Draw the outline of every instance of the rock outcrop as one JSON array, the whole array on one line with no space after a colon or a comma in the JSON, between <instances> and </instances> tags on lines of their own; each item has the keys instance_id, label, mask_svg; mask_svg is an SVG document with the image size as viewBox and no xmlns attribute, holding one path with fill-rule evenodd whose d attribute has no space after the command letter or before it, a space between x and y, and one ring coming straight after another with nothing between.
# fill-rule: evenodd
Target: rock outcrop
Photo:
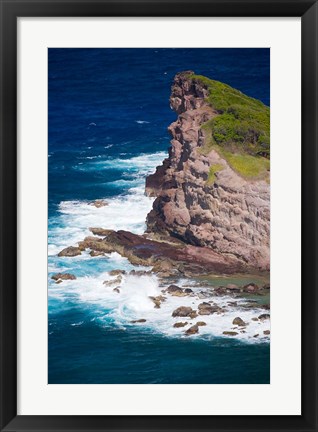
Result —
<instances>
[{"instance_id":1,"label":"rock outcrop","mask_svg":"<svg viewBox=\"0 0 318 432\"><path fill-rule=\"evenodd\" d=\"M147 217L147 233L151 235L176 237L187 244L211 250L225 259L235 259L248 268L268 271L270 263L269 247L270 237L270 190L268 178L245 178L233 169L228 160L213 146L206 152L207 131L201 126L220 114L207 99L210 90L205 83L191 76L192 72L185 72L176 75L172 89L170 100L171 107L177 112L178 118L169 128L172 138L169 156L157 170L155 174L148 176L146 183L146 194L156 197L151 211Z\"/></svg>"},{"instance_id":2,"label":"rock outcrop","mask_svg":"<svg viewBox=\"0 0 318 432\"><path fill-rule=\"evenodd\" d=\"M244 270L240 262L234 256L233 259L226 258L207 247L199 247L191 245L186 245L181 242L158 241L149 239L144 236L121 230L117 231L108 230L108 235L103 238L93 237L86 237L83 241L79 242L79 248L73 248L82 251L88 249L92 251L108 253L116 252L125 257L134 265L153 266L153 271L160 276L169 276L175 274L181 274L185 275L188 273L192 275L207 273L227 273L225 274L237 273ZM174 295L185 296L191 293L191 290L186 291L176 287ZM137 270L133 272L137 275ZM141 271L143 274L148 272Z\"/></svg>"}]
</instances>

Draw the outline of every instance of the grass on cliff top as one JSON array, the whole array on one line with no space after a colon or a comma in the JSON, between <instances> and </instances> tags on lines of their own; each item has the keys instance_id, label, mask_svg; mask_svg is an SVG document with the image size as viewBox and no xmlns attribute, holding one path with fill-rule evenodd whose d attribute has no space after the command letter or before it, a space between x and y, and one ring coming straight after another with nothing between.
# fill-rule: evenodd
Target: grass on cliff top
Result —
<instances>
[{"instance_id":1,"label":"grass on cliff top","mask_svg":"<svg viewBox=\"0 0 318 432\"><path fill-rule=\"evenodd\" d=\"M207 87L209 94L207 98L208 103L217 111L218 115L205 123L201 128L205 131L206 139L205 145L201 148L203 153L207 153L213 148L219 151L234 170L244 177L249 178L257 178L262 177L269 169L269 163L270 149L270 109L260 101L243 94L243 93L225 84L200 75L190 75L189 78L196 80L202 83Z\"/></svg>"},{"instance_id":2,"label":"grass on cliff top","mask_svg":"<svg viewBox=\"0 0 318 432\"><path fill-rule=\"evenodd\" d=\"M224 151L220 151L221 154L227 161L232 168L232 169L245 178L249 179L264 178L268 178L268 172L270 168L270 161L267 159L262 157L245 154L233 153Z\"/></svg>"},{"instance_id":3,"label":"grass on cliff top","mask_svg":"<svg viewBox=\"0 0 318 432\"><path fill-rule=\"evenodd\" d=\"M218 172L222 171L224 168L225 167L221 164L212 164L209 170L208 178L206 183L208 184L206 185L212 185L215 181L216 179L215 174Z\"/></svg>"}]
</instances>

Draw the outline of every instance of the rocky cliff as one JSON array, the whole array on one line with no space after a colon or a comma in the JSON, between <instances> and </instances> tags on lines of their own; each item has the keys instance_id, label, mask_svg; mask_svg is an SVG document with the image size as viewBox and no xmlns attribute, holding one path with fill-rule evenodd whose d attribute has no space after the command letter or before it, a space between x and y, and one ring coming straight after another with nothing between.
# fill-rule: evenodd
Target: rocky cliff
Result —
<instances>
[{"instance_id":1,"label":"rocky cliff","mask_svg":"<svg viewBox=\"0 0 318 432\"><path fill-rule=\"evenodd\" d=\"M176 121L170 125L169 130L172 136L169 156L146 181L146 194L156 197L152 210L147 217L147 234L156 238L168 235L175 237L191 245L208 248L230 260L234 259L247 267L262 270L269 270L270 260L269 248L270 238L269 138L269 109L260 102L248 97L226 85L194 75L190 70L176 75L172 88L170 104L178 116Z\"/></svg>"}]
</instances>

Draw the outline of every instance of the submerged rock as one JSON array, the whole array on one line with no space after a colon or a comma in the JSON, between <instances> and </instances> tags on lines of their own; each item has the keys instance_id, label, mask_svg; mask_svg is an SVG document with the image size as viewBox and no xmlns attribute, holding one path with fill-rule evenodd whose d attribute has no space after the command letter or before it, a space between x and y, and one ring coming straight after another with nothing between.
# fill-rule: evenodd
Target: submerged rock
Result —
<instances>
[{"instance_id":1,"label":"submerged rock","mask_svg":"<svg viewBox=\"0 0 318 432\"><path fill-rule=\"evenodd\" d=\"M184 293L188 295L193 293L193 290L189 288L185 288L184 291Z\"/></svg>"},{"instance_id":2,"label":"submerged rock","mask_svg":"<svg viewBox=\"0 0 318 432\"><path fill-rule=\"evenodd\" d=\"M160 308L161 304L161 302L163 302L167 299L164 296L160 295L159 296L153 297L154 296L149 296L149 299L153 302L155 306L153 307L157 308Z\"/></svg>"},{"instance_id":3,"label":"submerged rock","mask_svg":"<svg viewBox=\"0 0 318 432\"><path fill-rule=\"evenodd\" d=\"M198 326L206 326L207 324L203 321L199 321L195 324Z\"/></svg>"},{"instance_id":4,"label":"submerged rock","mask_svg":"<svg viewBox=\"0 0 318 432\"><path fill-rule=\"evenodd\" d=\"M197 326L196 324L192 326L187 330L185 332L186 335L191 335L199 333L199 329L198 324Z\"/></svg>"},{"instance_id":5,"label":"submerged rock","mask_svg":"<svg viewBox=\"0 0 318 432\"><path fill-rule=\"evenodd\" d=\"M228 284L225 286L226 290L235 291L240 291L240 287L235 284Z\"/></svg>"},{"instance_id":6,"label":"submerged rock","mask_svg":"<svg viewBox=\"0 0 318 432\"><path fill-rule=\"evenodd\" d=\"M235 325L242 326L246 326L246 324L240 317L236 317L233 321L232 324Z\"/></svg>"},{"instance_id":7,"label":"submerged rock","mask_svg":"<svg viewBox=\"0 0 318 432\"><path fill-rule=\"evenodd\" d=\"M120 293L120 289L117 287L116 286L113 290L114 292L119 293Z\"/></svg>"},{"instance_id":8,"label":"submerged rock","mask_svg":"<svg viewBox=\"0 0 318 432\"><path fill-rule=\"evenodd\" d=\"M56 280L54 281L63 280L75 280L76 278L76 276L72 274L68 273L57 273L53 275L52 275L51 279Z\"/></svg>"},{"instance_id":9,"label":"submerged rock","mask_svg":"<svg viewBox=\"0 0 318 432\"><path fill-rule=\"evenodd\" d=\"M144 323L148 320L144 319L140 319L136 320L132 320L131 323L135 324L136 323Z\"/></svg>"},{"instance_id":10,"label":"submerged rock","mask_svg":"<svg viewBox=\"0 0 318 432\"><path fill-rule=\"evenodd\" d=\"M172 326L175 328L180 328L185 326L189 324L186 322L177 322Z\"/></svg>"},{"instance_id":11,"label":"submerged rock","mask_svg":"<svg viewBox=\"0 0 318 432\"><path fill-rule=\"evenodd\" d=\"M101 251L97 251L93 250L90 252L90 256L94 257L101 256L105 256L105 253Z\"/></svg>"},{"instance_id":12,"label":"submerged rock","mask_svg":"<svg viewBox=\"0 0 318 432\"><path fill-rule=\"evenodd\" d=\"M106 200L100 199L98 199L93 201L88 203L88 204L97 208L99 208L103 207L108 206L108 202Z\"/></svg>"},{"instance_id":13,"label":"submerged rock","mask_svg":"<svg viewBox=\"0 0 318 432\"><path fill-rule=\"evenodd\" d=\"M190 307L182 306L181 306L172 312L172 316L175 317L191 317L192 314L196 312Z\"/></svg>"},{"instance_id":14,"label":"submerged rock","mask_svg":"<svg viewBox=\"0 0 318 432\"><path fill-rule=\"evenodd\" d=\"M125 275L126 273L126 271L124 270L119 269L115 269L110 271L109 270L109 275L112 276Z\"/></svg>"},{"instance_id":15,"label":"submerged rock","mask_svg":"<svg viewBox=\"0 0 318 432\"><path fill-rule=\"evenodd\" d=\"M211 305L210 303L204 302L198 305L199 312L197 313L200 315L208 315L216 313L221 311L221 309L219 306L215 305Z\"/></svg>"},{"instance_id":16,"label":"submerged rock","mask_svg":"<svg viewBox=\"0 0 318 432\"><path fill-rule=\"evenodd\" d=\"M130 271L129 274L135 276L144 276L151 275L152 273L151 271L141 270L136 270L134 269Z\"/></svg>"},{"instance_id":17,"label":"submerged rock","mask_svg":"<svg viewBox=\"0 0 318 432\"><path fill-rule=\"evenodd\" d=\"M250 283L246 285L243 288L243 289L246 293L247 292L251 293L256 292L259 290L259 286L257 284L253 283Z\"/></svg>"},{"instance_id":18,"label":"submerged rock","mask_svg":"<svg viewBox=\"0 0 318 432\"><path fill-rule=\"evenodd\" d=\"M181 288L176 285L170 285L166 290L166 292L173 296L175 296L182 297L187 295L182 288Z\"/></svg>"},{"instance_id":19,"label":"submerged rock","mask_svg":"<svg viewBox=\"0 0 318 432\"><path fill-rule=\"evenodd\" d=\"M104 281L103 284L108 287L109 287L120 284L122 281L122 276L120 275L118 275L115 279Z\"/></svg>"},{"instance_id":20,"label":"submerged rock","mask_svg":"<svg viewBox=\"0 0 318 432\"><path fill-rule=\"evenodd\" d=\"M229 336L234 336L238 335L238 333L234 331L223 331L223 334Z\"/></svg>"},{"instance_id":21,"label":"submerged rock","mask_svg":"<svg viewBox=\"0 0 318 432\"><path fill-rule=\"evenodd\" d=\"M265 335L270 335L270 330L264 330L263 333Z\"/></svg>"},{"instance_id":22,"label":"submerged rock","mask_svg":"<svg viewBox=\"0 0 318 432\"><path fill-rule=\"evenodd\" d=\"M270 315L268 314L262 314L258 316L258 319L262 321L269 319L270 319Z\"/></svg>"},{"instance_id":23,"label":"submerged rock","mask_svg":"<svg viewBox=\"0 0 318 432\"><path fill-rule=\"evenodd\" d=\"M79 255L81 255L81 249L78 247L71 246L67 247L58 253L58 256L61 257L73 257Z\"/></svg>"}]
</instances>

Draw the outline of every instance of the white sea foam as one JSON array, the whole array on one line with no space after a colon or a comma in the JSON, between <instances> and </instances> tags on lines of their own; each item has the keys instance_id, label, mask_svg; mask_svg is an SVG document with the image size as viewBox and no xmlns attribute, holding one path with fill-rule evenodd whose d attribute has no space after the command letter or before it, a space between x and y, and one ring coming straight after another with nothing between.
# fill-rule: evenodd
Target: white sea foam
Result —
<instances>
[{"instance_id":1,"label":"white sea foam","mask_svg":"<svg viewBox=\"0 0 318 432\"><path fill-rule=\"evenodd\" d=\"M127 194L112 198L102 197L96 197L96 199L105 199L109 205L103 207L97 208L86 201L62 201L59 206L60 215L52 222L56 222L50 229L48 251L49 256L54 256L64 248L71 245L75 245L86 236L91 235L88 227L100 227L117 230L126 230L138 234L144 233L145 227L145 222L146 216L152 207L153 199L145 196L144 191L145 176L149 173L154 172L156 166L160 164L166 153L161 152L153 154L145 154L129 159L115 159L107 161L93 162L91 166L105 167L115 167L120 165L123 169L128 170L125 176L130 178L116 180L111 183L107 183L108 188L111 185L115 187L126 187ZM79 259L84 259L82 255L75 258Z\"/></svg>"},{"instance_id":2,"label":"white sea foam","mask_svg":"<svg viewBox=\"0 0 318 432\"><path fill-rule=\"evenodd\" d=\"M138 156L133 157L129 159L121 158L115 158L103 159L99 161L90 161L85 158L87 161L84 166L77 169L88 171L104 170L108 169L115 170L123 170L137 174L144 179L146 175L147 175L155 171L156 166L160 165L165 157L167 157L167 152L158 152L151 154L142 154Z\"/></svg>"},{"instance_id":3,"label":"white sea foam","mask_svg":"<svg viewBox=\"0 0 318 432\"><path fill-rule=\"evenodd\" d=\"M155 275L138 276L124 275L121 281L111 286L106 286L102 282L115 280L107 271L120 268L128 271L134 268L126 259L115 253L106 256L92 258L87 251L73 258L57 258L58 252L65 247L75 245L87 235L92 235L88 228L93 227L130 231L139 234L144 232L146 215L152 209L153 198L144 196L144 177L154 171L155 167L161 163L166 153L161 152L153 154L142 155L129 159L117 159L102 161L86 162L85 165L93 168L104 169L117 167L125 171L127 179L117 180L113 183L122 186L127 185L127 194L111 198L104 197L109 205L98 208L85 201L64 201L60 203L58 217L52 221L49 233L49 272L66 271L75 272L77 280L65 280L60 285L49 279L49 297L63 302L67 300L81 302L94 308L94 314L100 325L107 326L111 323L124 329L130 326L136 326L171 337L185 337L185 330L198 321L204 321L207 325L199 328L199 334L191 337L203 337L207 338L224 337L223 331L235 331L239 334L233 338L253 343L270 340L262 332L269 329L269 321L252 321L263 312L259 309L253 310L239 307L245 300L236 299L238 307L229 305L228 301L233 301L232 297L216 297L212 299L227 311L219 315L199 316L195 319L185 318L173 318L172 313L178 306L190 306L196 310L202 301L197 295L186 297L174 297L167 294L167 300L161 303L161 309L154 308L154 304L149 297L161 295L162 286ZM232 324L233 319L238 316L248 323L243 333ZM205 288L195 286L190 280L179 280L178 285L190 285L195 294ZM178 321L189 322L185 328L174 328L173 324ZM132 320L146 319L145 323L131 323ZM120 292L112 291L117 285ZM103 270L93 272L94 268Z\"/></svg>"},{"instance_id":4,"label":"white sea foam","mask_svg":"<svg viewBox=\"0 0 318 432\"><path fill-rule=\"evenodd\" d=\"M148 124L151 122L147 121L141 120L136 120L136 123L141 124Z\"/></svg>"},{"instance_id":5,"label":"white sea foam","mask_svg":"<svg viewBox=\"0 0 318 432\"><path fill-rule=\"evenodd\" d=\"M215 314L200 316L196 318L172 318L172 312L180 306L189 306L198 311L198 306L203 300L197 297L198 292L205 288L193 288L194 296L180 297L174 297L165 293L166 301L161 303L160 309L154 308L154 304L149 297L161 295L163 287L159 285L157 277L153 275L138 276L124 275L121 281L116 283L116 276L111 276L106 272L96 277L85 277L72 281L66 281L58 285L51 283L50 294L55 298L77 298L77 301L92 305L96 308L96 319L103 325L108 326L111 321L123 328L131 326L141 326L153 332L172 337L185 337L185 331L192 325L199 321L204 321L206 326L199 326L199 334L191 337L203 337L207 338L224 337L223 331L234 331L238 333L234 338L251 343L263 342L270 340L262 332L270 329L269 321L251 320L263 313L260 309L246 309L239 305L245 303L245 299L236 299L238 306L234 307L227 303L234 300L229 296L213 297L213 301L226 311L220 315ZM239 328L231 323L237 315L248 324L245 328ZM180 321L187 322L187 326L180 328L174 328L173 324ZM134 320L146 319L145 323L132 323ZM114 282L111 286L103 285L103 281ZM120 292L114 291L115 286ZM182 286L182 280L177 283Z\"/></svg>"}]
</instances>

